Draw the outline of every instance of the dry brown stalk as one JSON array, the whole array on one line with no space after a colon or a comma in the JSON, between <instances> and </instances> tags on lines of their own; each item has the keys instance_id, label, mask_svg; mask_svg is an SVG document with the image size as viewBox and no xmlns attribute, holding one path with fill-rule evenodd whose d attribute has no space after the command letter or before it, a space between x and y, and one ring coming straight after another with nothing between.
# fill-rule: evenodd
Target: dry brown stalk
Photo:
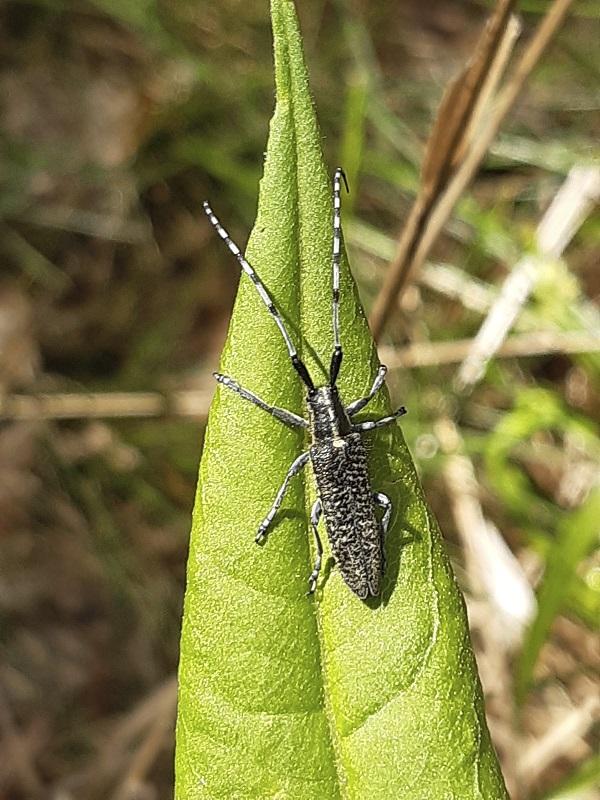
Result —
<instances>
[{"instance_id":1,"label":"dry brown stalk","mask_svg":"<svg viewBox=\"0 0 600 800\"><path fill-rule=\"evenodd\" d=\"M458 77L449 84L443 96L425 152L422 168L422 180L419 198L425 210L446 184L463 151L470 123L485 85L513 8L515 0L499 0L493 14L486 24L476 45L474 54Z\"/></svg>"},{"instance_id":2,"label":"dry brown stalk","mask_svg":"<svg viewBox=\"0 0 600 800\"><path fill-rule=\"evenodd\" d=\"M469 124L464 136L461 147L454 158L454 166L457 167L462 161L469 146L478 134L479 130L484 122L486 110L497 93L522 28L520 19L513 13L509 19L503 36L500 42L484 84L477 98Z\"/></svg>"},{"instance_id":3,"label":"dry brown stalk","mask_svg":"<svg viewBox=\"0 0 600 800\"><path fill-rule=\"evenodd\" d=\"M121 418L128 417L148 418L166 416L202 417L206 415L213 392L212 390L187 390L163 394L156 392L61 393L30 395L8 395L0 400L0 418L20 420Z\"/></svg>"},{"instance_id":4,"label":"dry brown stalk","mask_svg":"<svg viewBox=\"0 0 600 800\"><path fill-rule=\"evenodd\" d=\"M169 394L147 392L67 393L28 395L8 395L0 401L0 419L28 421L55 419L144 418L171 416L202 418L207 416L213 390L200 390L174 391ZM535 331L531 333L517 334L506 340L495 355L499 357L523 357L559 353L571 354L599 351L600 337L590 332ZM412 344L402 348L380 348L381 361L391 368L427 367L461 362L473 346L473 338L446 342L425 342Z\"/></svg>"},{"instance_id":5,"label":"dry brown stalk","mask_svg":"<svg viewBox=\"0 0 600 800\"><path fill-rule=\"evenodd\" d=\"M418 197L401 236L396 255L389 268L386 278L373 308L370 321L374 339L379 339L394 304L409 280L422 265L460 198L482 162L504 119L514 104L523 87L524 83L564 19L573 0L555 0L535 32L525 51L494 102L486 123L473 140L462 161L439 196L431 204L424 218L422 211L422 202ZM514 33L509 31L508 35L514 37Z\"/></svg>"},{"instance_id":6,"label":"dry brown stalk","mask_svg":"<svg viewBox=\"0 0 600 800\"><path fill-rule=\"evenodd\" d=\"M600 350L600 338L596 335L585 332L539 331L515 335L504 342L495 355L503 358L533 356L554 353L566 353L593 352ZM474 339L466 339L444 342L426 342L410 345L400 349L380 348L381 359L389 368L437 366L443 364L457 363L463 360L472 347Z\"/></svg>"}]
</instances>

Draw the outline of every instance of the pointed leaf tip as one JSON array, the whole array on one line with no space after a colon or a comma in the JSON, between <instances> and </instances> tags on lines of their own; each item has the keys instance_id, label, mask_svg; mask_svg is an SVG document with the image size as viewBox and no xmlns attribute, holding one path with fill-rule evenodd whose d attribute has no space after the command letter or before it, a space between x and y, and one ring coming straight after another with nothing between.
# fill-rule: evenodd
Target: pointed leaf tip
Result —
<instances>
[{"instance_id":1,"label":"pointed leaf tip","mask_svg":"<svg viewBox=\"0 0 600 800\"><path fill-rule=\"evenodd\" d=\"M311 473L295 477L264 547L254 547L253 540L293 459L308 445L301 430L288 428L222 385L218 387L210 413L193 516L181 650L176 762L176 797L180 800L216 797L323 799L347 798L499 800L507 798L485 723L481 693L468 636L464 607L448 565L437 527L427 508L399 426L371 433L370 479L373 490L387 493L394 505L386 546L387 563L382 601L366 605L349 591L336 569L325 569L315 597L306 597L307 579L313 564L309 512L316 495ZM331 315L331 258L332 224L331 179L325 168L294 7L290 0L272 0L277 98L271 125L256 222L246 253L280 310L312 375L325 376L333 346ZM247 276L242 276L220 370L271 404L305 415L302 386L291 366L285 344ZM378 369L376 354L345 256L342 260L340 321L344 356L339 388L346 403L366 394ZM386 393L381 393L369 404L369 419L391 412Z\"/></svg>"}]
</instances>

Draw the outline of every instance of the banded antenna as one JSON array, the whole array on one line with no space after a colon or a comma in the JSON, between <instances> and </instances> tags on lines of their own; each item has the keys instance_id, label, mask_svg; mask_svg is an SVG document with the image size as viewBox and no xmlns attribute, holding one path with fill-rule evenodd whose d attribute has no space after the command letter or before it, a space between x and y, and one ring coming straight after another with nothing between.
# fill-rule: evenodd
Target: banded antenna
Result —
<instances>
[{"instance_id":1,"label":"banded antenna","mask_svg":"<svg viewBox=\"0 0 600 800\"><path fill-rule=\"evenodd\" d=\"M339 321L340 277L341 245L341 180L343 180L347 192L349 192L348 182L344 171L339 167L335 170L333 184L333 251L332 260L333 282L332 314L333 320L334 350L332 356L330 368L330 384L335 386L343 356L340 338Z\"/></svg>"},{"instance_id":2,"label":"banded antenna","mask_svg":"<svg viewBox=\"0 0 600 800\"><path fill-rule=\"evenodd\" d=\"M274 319L284 339L292 364L309 391L314 391L315 387L311 377L305 365L298 355L297 350L278 310L259 276L251 265L244 257L240 249L231 238L210 207L206 200L202 205L209 220L230 251L237 259L243 270L251 279L269 313Z\"/></svg>"}]
</instances>

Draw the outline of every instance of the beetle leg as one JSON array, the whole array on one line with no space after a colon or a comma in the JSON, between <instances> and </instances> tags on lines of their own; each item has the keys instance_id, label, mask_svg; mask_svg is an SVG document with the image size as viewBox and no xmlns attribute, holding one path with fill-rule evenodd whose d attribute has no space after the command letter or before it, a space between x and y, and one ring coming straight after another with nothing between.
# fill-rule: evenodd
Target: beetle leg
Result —
<instances>
[{"instance_id":1,"label":"beetle leg","mask_svg":"<svg viewBox=\"0 0 600 800\"><path fill-rule=\"evenodd\" d=\"M385 539L389 526L392 510L392 503L388 496L383 493L374 492L373 495L373 499L376 505L384 509L383 516L381 522L381 528L382 538L381 542L382 564L382 571L385 571L385 549L384 545Z\"/></svg>"},{"instance_id":2,"label":"beetle leg","mask_svg":"<svg viewBox=\"0 0 600 800\"><path fill-rule=\"evenodd\" d=\"M398 418L406 414L407 412L406 408L402 406L392 414L377 420L367 421L353 425L353 429L355 432L368 431L382 427L393 422Z\"/></svg>"},{"instance_id":3,"label":"beetle leg","mask_svg":"<svg viewBox=\"0 0 600 800\"><path fill-rule=\"evenodd\" d=\"M262 543L266 537L268 528L269 528L282 502L289 485L290 480L305 466L308 461L310 456L309 452L304 452L292 463L284 480L277 494L270 510L260 525L255 538L257 544Z\"/></svg>"},{"instance_id":4,"label":"beetle leg","mask_svg":"<svg viewBox=\"0 0 600 800\"><path fill-rule=\"evenodd\" d=\"M390 499L383 493L377 493L373 493L373 500L378 506L384 509L384 513L381 521L381 525L383 536L387 534L392 511L392 505Z\"/></svg>"},{"instance_id":5,"label":"beetle leg","mask_svg":"<svg viewBox=\"0 0 600 800\"><path fill-rule=\"evenodd\" d=\"M285 409L278 408L267 403L251 391L242 387L233 379L228 376L217 373L212 373L219 383L235 392L245 399L267 412L280 421L287 425L294 427L301 427L308 428L308 422L301 417Z\"/></svg>"},{"instance_id":6,"label":"beetle leg","mask_svg":"<svg viewBox=\"0 0 600 800\"><path fill-rule=\"evenodd\" d=\"M315 539L317 551L317 557L315 561L314 569L309 577L309 589L308 594L310 595L315 592L317 585L317 581L321 566L323 551L322 543L318 531L318 525L322 512L322 507L321 500L317 499L313 505L311 513L311 522Z\"/></svg>"},{"instance_id":7,"label":"beetle leg","mask_svg":"<svg viewBox=\"0 0 600 800\"><path fill-rule=\"evenodd\" d=\"M372 386L367 395L354 401L346 407L346 411L350 417L352 417L367 405L383 385L387 371L387 367L384 365L380 365Z\"/></svg>"}]
</instances>

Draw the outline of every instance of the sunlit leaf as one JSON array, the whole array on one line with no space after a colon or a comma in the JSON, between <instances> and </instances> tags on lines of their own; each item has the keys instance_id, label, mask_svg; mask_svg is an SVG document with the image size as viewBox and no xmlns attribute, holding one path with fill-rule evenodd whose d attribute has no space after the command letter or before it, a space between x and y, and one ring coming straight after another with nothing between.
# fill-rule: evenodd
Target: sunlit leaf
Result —
<instances>
[{"instance_id":1,"label":"sunlit leaf","mask_svg":"<svg viewBox=\"0 0 600 800\"><path fill-rule=\"evenodd\" d=\"M308 442L232 392L220 388L211 408L194 512L181 650L175 793L179 800L202 798L353 798L419 800L502 800L506 794L486 726L481 693L467 629L464 605L451 573L437 526L427 508L399 426L388 428L373 436L370 454L372 487L389 494L395 508L386 546L387 570L381 602L365 604L349 591L335 568L325 569L316 597L305 596L313 559L307 514L315 495L311 473L296 478L265 546L259 549L252 540L291 462ZM330 178L324 166L293 3L288 0L272 0L272 17L275 41L277 102L271 127L257 220L246 251L279 305L315 378L322 382L331 352L331 223ZM242 278L222 361L222 371L274 403L303 414L303 393L277 330L248 279ZM365 393L376 371L377 358L345 260L342 272L342 334L345 356L339 383L346 402ZM369 406L369 416L390 410L384 394Z\"/></svg>"}]
</instances>

